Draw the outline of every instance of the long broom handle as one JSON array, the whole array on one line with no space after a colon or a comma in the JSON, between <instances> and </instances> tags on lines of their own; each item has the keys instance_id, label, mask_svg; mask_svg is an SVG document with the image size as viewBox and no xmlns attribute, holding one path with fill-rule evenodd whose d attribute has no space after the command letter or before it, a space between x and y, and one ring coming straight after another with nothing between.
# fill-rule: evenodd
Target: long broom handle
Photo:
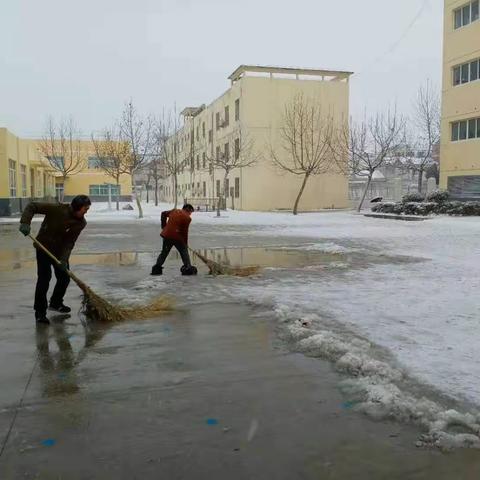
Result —
<instances>
[{"instance_id":1,"label":"long broom handle","mask_svg":"<svg viewBox=\"0 0 480 480\"><path fill-rule=\"evenodd\" d=\"M40 242L34 237L30 234L29 233L29 238L45 253L59 266L62 264L60 260L55 256ZM69 277L73 279L77 284L82 283L83 285L83 282L67 268L65 270Z\"/></svg>"},{"instance_id":2,"label":"long broom handle","mask_svg":"<svg viewBox=\"0 0 480 480\"><path fill-rule=\"evenodd\" d=\"M45 253L59 266L61 266L61 261L55 256L40 242L30 234L27 236ZM65 271L72 280L85 292L85 289L91 289L87 285L76 276L72 271L65 267Z\"/></svg>"},{"instance_id":3,"label":"long broom handle","mask_svg":"<svg viewBox=\"0 0 480 480\"><path fill-rule=\"evenodd\" d=\"M197 258L201 260L206 266L210 268L210 267L207 262L205 258L196 251L192 249L192 248L188 246L188 250Z\"/></svg>"},{"instance_id":4,"label":"long broom handle","mask_svg":"<svg viewBox=\"0 0 480 480\"><path fill-rule=\"evenodd\" d=\"M54 260L57 265L61 265L61 261L57 259L57 257L52 254L43 244L30 234L28 234L29 238L42 250L53 260Z\"/></svg>"}]
</instances>

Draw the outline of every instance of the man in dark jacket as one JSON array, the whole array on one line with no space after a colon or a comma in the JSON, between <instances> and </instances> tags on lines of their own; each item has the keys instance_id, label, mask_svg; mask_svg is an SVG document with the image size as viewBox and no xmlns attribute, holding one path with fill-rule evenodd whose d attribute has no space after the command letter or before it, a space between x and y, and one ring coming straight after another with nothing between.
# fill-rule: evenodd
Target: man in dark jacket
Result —
<instances>
[{"instance_id":1,"label":"man in dark jacket","mask_svg":"<svg viewBox=\"0 0 480 480\"><path fill-rule=\"evenodd\" d=\"M79 195L74 198L70 204L59 204L36 202L30 202L26 207L21 217L19 230L26 236L30 234L30 223L35 214L45 215L36 239L41 243L55 256L61 261L61 266L57 265L44 251L36 247L37 269L37 280L34 307L36 321L40 323L49 323L46 313L47 309L62 313L69 313L71 309L63 304L63 299L70 280L67 271L69 267L69 257L79 235L86 225L85 215L90 207L92 201L85 195ZM47 295L52 272L52 265L57 281L48 306L47 303Z\"/></svg>"},{"instance_id":2,"label":"man in dark jacket","mask_svg":"<svg viewBox=\"0 0 480 480\"><path fill-rule=\"evenodd\" d=\"M182 209L176 209L162 212L161 217L161 222L162 230L160 235L163 239L163 247L155 265L152 268L151 275L162 275L163 271L163 265L171 250L174 246L179 252L183 262L183 266L181 270L183 275L196 275L197 269L191 265L188 249L188 231L191 220L191 215L194 210L193 206L189 204L185 204Z\"/></svg>"}]
</instances>

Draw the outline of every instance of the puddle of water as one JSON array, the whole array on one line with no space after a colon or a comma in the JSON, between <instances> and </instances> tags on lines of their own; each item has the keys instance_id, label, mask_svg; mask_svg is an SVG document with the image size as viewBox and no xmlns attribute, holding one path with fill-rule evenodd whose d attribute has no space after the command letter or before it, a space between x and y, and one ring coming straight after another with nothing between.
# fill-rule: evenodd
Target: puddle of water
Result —
<instances>
[{"instance_id":1,"label":"puddle of water","mask_svg":"<svg viewBox=\"0 0 480 480\"><path fill-rule=\"evenodd\" d=\"M129 266L136 265L138 262L139 252L112 252L110 253L80 254L73 254L70 258L70 265L88 265ZM11 271L23 268L36 268L36 261L34 257L35 252L31 248L27 249L21 249L0 251L0 271Z\"/></svg>"},{"instance_id":2,"label":"puddle of water","mask_svg":"<svg viewBox=\"0 0 480 480\"><path fill-rule=\"evenodd\" d=\"M199 251L207 258L229 266L248 266L257 265L263 268L297 268L333 267L341 265L342 268L364 268L374 264L392 264L417 262L422 260L409 257L394 256L356 251L337 251L327 252L310 248L306 245L294 245L279 247L249 247L204 249ZM70 260L71 266L82 265L90 265L118 267L150 264L155 261L156 253L126 251L126 252L92 253L81 253L72 255ZM11 271L23 268L36 269L36 264L33 248L20 248L22 249L0 250L0 271ZM180 262L180 257L175 250L170 254L169 261Z\"/></svg>"},{"instance_id":3,"label":"puddle of water","mask_svg":"<svg viewBox=\"0 0 480 480\"><path fill-rule=\"evenodd\" d=\"M243 247L241 248L209 249L204 249L199 251L207 258L226 265L235 266L241 266L258 265L262 267L293 268L301 268L309 266L313 264L317 265L338 262L339 258L339 254L309 251L303 251L296 249L289 250L284 248L281 249L275 248Z\"/></svg>"},{"instance_id":4,"label":"puddle of water","mask_svg":"<svg viewBox=\"0 0 480 480\"><path fill-rule=\"evenodd\" d=\"M391 264L414 263L423 260L410 257L382 255L358 251L344 252L340 251L332 252L310 249L307 244L303 250L301 246L283 247L270 247L266 248L250 247L215 249L205 249L200 251L205 257L220 263L232 266L242 266L257 265L264 268L308 268L323 267L364 268L376 264Z\"/></svg>"}]
</instances>

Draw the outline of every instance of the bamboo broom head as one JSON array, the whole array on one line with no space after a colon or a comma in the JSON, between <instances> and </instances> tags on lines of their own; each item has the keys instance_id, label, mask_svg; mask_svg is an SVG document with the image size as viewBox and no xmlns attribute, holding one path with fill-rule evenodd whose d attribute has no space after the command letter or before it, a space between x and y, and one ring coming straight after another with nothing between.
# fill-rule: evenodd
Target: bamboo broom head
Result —
<instances>
[{"instance_id":1,"label":"bamboo broom head","mask_svg":"<svg viewBox=\"0 0 480 480\"><path fill-rule=\"evenodd\" d=\"M244 277L250 276L255 274L259 272L260 268L259 266L228 266L214 261L206 257L197 251L192 252L209 268L210 274L215 275L226 275Z\"/></svg>"}]
</instances>

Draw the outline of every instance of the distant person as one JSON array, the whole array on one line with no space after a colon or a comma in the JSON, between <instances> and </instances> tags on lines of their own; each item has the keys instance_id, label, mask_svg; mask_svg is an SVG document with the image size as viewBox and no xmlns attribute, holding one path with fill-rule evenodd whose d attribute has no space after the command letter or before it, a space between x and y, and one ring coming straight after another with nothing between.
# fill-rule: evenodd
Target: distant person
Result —
<instances>
[{"instance_id":1,"label":"distant person","mask_svg":"<svg viewBox=\"0 0 480 480\"><path fill-rule=\"evenodd\" d=\"M35 214L45 215L36 239L41 243L55 256L60 260L61 266L57 265L44 251L36 246L37 272L37 279L34 305L36 322L48 324L49 320L46 315L47 309L64 314L71 312L71 308L63 304L63 300L70 280L67 271L69 267L69 257L79 235L86 225L85 215L91 206L91 201L87 195L79 195L74 198L70 204L31 202L27 205L21 217L19 230L26 236L30 234L30 223ZM57 280L48 306L47 295L52 274L52 266Z\"/></svg>"},{"instance_id":2,"label":"distant person","mask_svg":"<svg viewBox=\"0 0 480 480\"><path fill-rule=\"evenodd\" d=\"M183 264L181 271L182 275L193 275L197 274L197 269L191 263L188 248L188 232L191 221L191 215L194 211L194 207L190 204L185 204L182 209L175 209L168 211L163 211L161 215L161 224L162 230L160 235L163 239L162 251L158 257L156 263L152 268L151 275L162 275L163 271L163 264L174 246L180 254Z\"/></svg>"}]
</instances>

